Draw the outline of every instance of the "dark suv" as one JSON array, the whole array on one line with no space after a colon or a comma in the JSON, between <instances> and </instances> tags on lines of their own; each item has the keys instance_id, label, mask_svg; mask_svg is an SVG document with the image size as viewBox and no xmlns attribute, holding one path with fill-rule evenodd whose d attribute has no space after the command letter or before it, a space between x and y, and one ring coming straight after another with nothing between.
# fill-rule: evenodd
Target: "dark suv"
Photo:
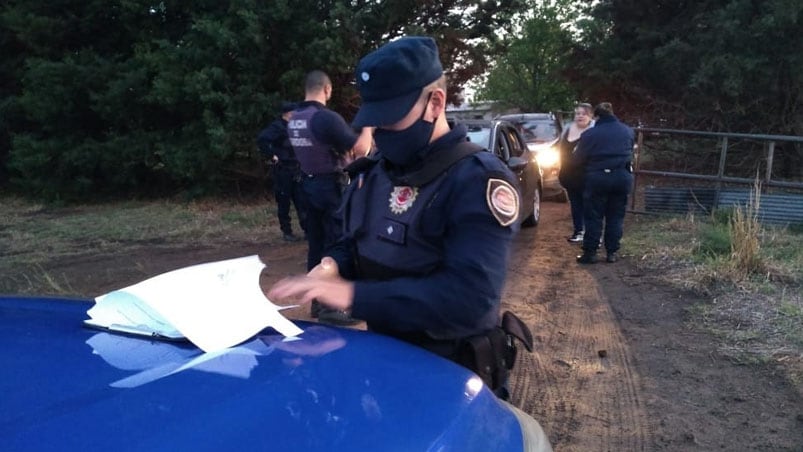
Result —
<instances>
[{"instance_id":1,"label":"dark suv","mask_svg":"<svg viewBox=\"0 0 803 452\"><path fill-rule=\"evenodd\" d=\"M543 185L545 198L555 198L565 201L565 192L558 180L558 175L560 168L560 153L557 145L563 129L563 124L559 117L551 113L519 113L499 116L495 119L503 120L513 123L519 130L527 144L528 149L534 153L543 173Z\"/></svg>"}]
</instances>

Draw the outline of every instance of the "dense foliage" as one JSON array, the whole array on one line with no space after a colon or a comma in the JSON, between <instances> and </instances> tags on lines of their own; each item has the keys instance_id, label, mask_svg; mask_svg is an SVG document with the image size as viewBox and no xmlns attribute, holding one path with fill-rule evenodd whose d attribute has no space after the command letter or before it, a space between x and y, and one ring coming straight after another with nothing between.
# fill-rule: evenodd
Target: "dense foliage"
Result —
<instances>
[{"instance_id":1,"label":"dense foliage","mask_svg":"<svg viewBox=\"0 0 803 452\"><path fill-rule=\"evenodd\" d=\"M663 123L680 128L736 132L803 135L803 3L798 0L720 0L672 1L604 0L591 10L593 19L584 23L584 35L570 65L573 85L582 89L580 94L597 99L606 98L620 105L623 113L652 125Z\"/></svg>"},{"instance_id":2,"label":"dense foliage","mask_svg":"<svg viewBox=\"0 0 803 452\"><path fill-rule=\"evenodd\" d=\"M190 195L256 184L262 172L253 137L273 116L281 99L298 100L302 95L301 82L306 71L317 68L328 71L336 86L331 106L349 119L360 102L353 86L353 69L360 56L395 37L411 33L436 36L450 77L452 101L466 81L483 79L479 95L524 110L567 110L573 101L610 101L627 122L702 130L803 135L803 3L798 0L721 0L675 1L603 0L589 3L575 0L448 0L437 2L422 0L200 0L191 3L166 0L6 0L0 11L0 184L25 195L53 199L81 199L100 196L164 195L182 191ZM803 158L799 147L788 164L801 170Z\"/></svg>"},{"instance_id":3,"label":"dense foliage","mask_svg":"<svg viewBox=\"0 0 803 452\"><path fill-rule=\"evenodd\" d=\"M281 99L301 99L303 75L311 69L323 69L331 75L336 89L330 106L349 117L359 102L352 86L353 69L359 57L389 39L407 33L426 33L439 39L442 57L456 86L484 71L494 31L505 27L525 3L511 0L489 1L453 0L435 3L421 0L281 0L271 1L245 0L180 2L175 0L10 0L0 9L0 48L5 56L0 65L0 157L12 188L29 195L55 199L70 199L110 195L168 194L180 189L191 195L231 187L260 174L254 139L259 129L274 117Z\"/></svg>"}]
</instances>

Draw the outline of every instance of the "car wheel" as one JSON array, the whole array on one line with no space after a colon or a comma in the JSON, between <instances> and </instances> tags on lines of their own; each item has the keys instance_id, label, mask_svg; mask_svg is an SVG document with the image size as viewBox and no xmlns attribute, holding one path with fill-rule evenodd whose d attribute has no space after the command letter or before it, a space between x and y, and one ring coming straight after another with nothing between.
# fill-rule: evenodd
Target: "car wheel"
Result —
<instances>
[{"instance_id":1,"label":"car wheel","mask_svg":"<svg viewBox=\"0 0 803 452\"><path fill-rule=\"evenodd\" d=\"M533 198L533 210L531 214L522 222L522 226L531 227L537 226L540 220L541 202L541 192L539 188L536 188Z\"/></svg>"}]
</instances>

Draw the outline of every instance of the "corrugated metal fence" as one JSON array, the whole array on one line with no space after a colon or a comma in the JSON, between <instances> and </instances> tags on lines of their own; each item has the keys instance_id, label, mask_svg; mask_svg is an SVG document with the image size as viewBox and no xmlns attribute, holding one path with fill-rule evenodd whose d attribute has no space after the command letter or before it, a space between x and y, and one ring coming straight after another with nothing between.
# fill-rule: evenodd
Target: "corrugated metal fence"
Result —
<instances>
[{"instance_id":1,"label":"corrugated metal fence","mask_svg":"<svg viewBox=\"0 0 803 452\"><path fill-rule=\"evenodd\" d=\"M637 212L664 213L710 212L715 209L743 205L750 201L757 181L761 187L758 216L761 222L778 225L803 224L803 178L801 173L776 177L787 169L784 165L793 160L802 158L803 137L770 135L705 132L665 129L637 128L637 149L634 158L634 186L631 209ZM776 149L782 145L783 155L781 161L776 161ZM746 171L755 175L751 177L738 173ZM674 152L675 159L667 158L667 154Z\"/></svg>"}]
</instances>

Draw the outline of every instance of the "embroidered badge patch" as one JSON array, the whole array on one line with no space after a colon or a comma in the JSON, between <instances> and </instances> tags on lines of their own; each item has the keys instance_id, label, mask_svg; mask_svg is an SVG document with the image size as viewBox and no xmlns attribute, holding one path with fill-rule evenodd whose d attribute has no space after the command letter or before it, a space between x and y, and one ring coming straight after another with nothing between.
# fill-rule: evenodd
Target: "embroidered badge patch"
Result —
<instances>
[{"instance_id":1,"label":"embroidered badge patch","mask_svg":"<svg viewBox=\"0 0 803 452\"><path fill-rule=\"evenodd\" d=\"M400 187L394 187L394 188L390 196L389 203L390 210L395 214L402 214L411 207L417 196L418 192L418 187L410 187L402 186Z\"/></svg>"},{"instance_id":2,"label":"embroidered badge patch","mask_svg":"<svg viewBox=\"0 0 803 452\"><path fill-rule=\"evenodd\" d=\"M507 226L515 222L518 216L520 203L518 193L516 189L506 181L501 179L490 178L487 183L486 196L486 200L490 210L493 215L502 226Z\"/></svg>"}]
</instances>

